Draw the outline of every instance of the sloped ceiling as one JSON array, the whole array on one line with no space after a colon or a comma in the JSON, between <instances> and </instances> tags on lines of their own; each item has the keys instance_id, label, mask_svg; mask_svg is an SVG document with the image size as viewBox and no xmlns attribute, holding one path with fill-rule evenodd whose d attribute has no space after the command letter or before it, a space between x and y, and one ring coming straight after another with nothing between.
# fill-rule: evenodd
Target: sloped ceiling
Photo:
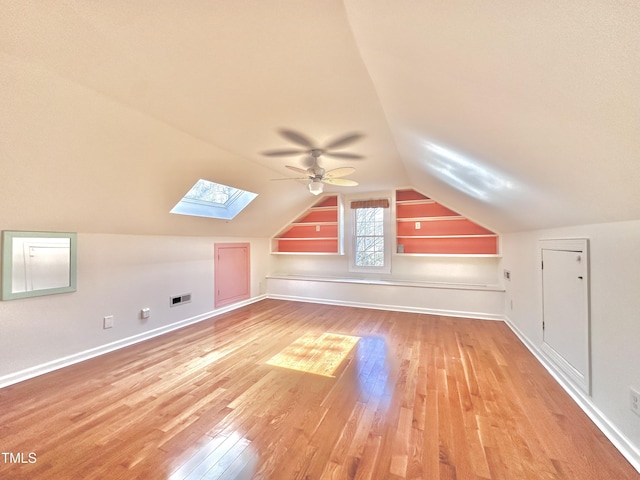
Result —
<instances>
[{"instance_id":1,"label":"sloped ceiling","mask_svg":"<svg viewBox=\"0 0 640 480\"><path fill-rule=\"evenodd\" d=\"M270 180L293 175L284 165L304 166L305 157L273 158L261 152L295 146L277 133L283 127L302 133L320 145L355 131L365 136L343 150L365 156L363 160L322 159L323 167L355 166L359 188L327 187L327 192L379 191L410 185L499 232L640 218L637 190L640 179L640 28L640 4L633 2L476 2L351 0L131 2L119 1L20 2L0 0L0 168L0 228L192 235L271 235L314 200L302 182ZM259 197L231 222L168 214L170 209L199 177L257 192Z\"/></svg>"}]
</instances>

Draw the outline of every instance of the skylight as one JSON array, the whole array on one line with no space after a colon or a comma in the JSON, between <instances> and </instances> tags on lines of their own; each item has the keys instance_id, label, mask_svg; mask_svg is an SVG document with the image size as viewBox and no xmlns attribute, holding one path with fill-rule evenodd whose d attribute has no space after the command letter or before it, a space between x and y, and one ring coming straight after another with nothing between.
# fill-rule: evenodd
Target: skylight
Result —
<instances>
[{"instance_id":1,"label":"skylight","mask_svg":"<svg viewBox=\"0 0 640 480\"><path fill-rule=\"evenodd\" d=\"M185 195L173 208L170 213L213 218L224 219L228 220L232 219L252 201L257 197L257 194L232 187L203 179L199 179Z\"/></svg>"}]
</instances>

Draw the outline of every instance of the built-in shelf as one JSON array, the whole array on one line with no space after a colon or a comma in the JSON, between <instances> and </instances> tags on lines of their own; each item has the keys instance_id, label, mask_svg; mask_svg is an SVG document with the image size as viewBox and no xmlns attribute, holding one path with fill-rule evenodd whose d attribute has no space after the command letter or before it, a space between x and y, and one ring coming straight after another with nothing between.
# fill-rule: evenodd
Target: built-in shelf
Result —
<instances>
[{"instance_id":1,"label":"built-in shelf","mask_svg":"<svg viewBox=\"0 0 640 480\"><path fill-rule=\"evenodd\" d=\"M293 221L277 235L272 240L272 253L281 254L318 254L322 255L333 254L343 254L342 227L342 203L339 195L326 195Z\"/></svg>"},{"instance_id":2,"label":"built-in shelf","mask_svg":"<svg viewBox=\"0 0 640 480\"><path fill-rule=\"evenodd\" d=\"M494 232L480 225L413 189L398 189L395 198L396 255L449 256L499 256L499 236ZM293 220L272 239L271 251L275 254L340 255L344 254L343 227L343 208L341 196L335 194L331 194L323 197Z\"/></svg>"},{"instance_id":3,"label":"built-in shelf","mask_svg":"<svg viewBox=\"0 0 640 480\"><path fill-rule=\"evenodd\" d=\"M499 251L499 238L496 233L474 222L417 191L410 189L396 190L396 236L397 254L415 255L444 255L497 256Z\"/></svg>"}]
</instances>

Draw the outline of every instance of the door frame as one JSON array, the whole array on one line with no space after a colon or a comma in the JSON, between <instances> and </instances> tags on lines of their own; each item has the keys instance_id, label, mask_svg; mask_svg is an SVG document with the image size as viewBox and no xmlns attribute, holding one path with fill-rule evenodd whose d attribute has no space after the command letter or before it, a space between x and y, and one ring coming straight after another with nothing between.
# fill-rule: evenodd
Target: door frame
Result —
<instances>
[{"instance_id":1,"label":"door frame","mask_svg":"<svg viewBox=\"0 0 640 480\"><path fill-rule=\"evenodd\" d=\"M247 299L251 297L250 285L251 281L250 242L240 242L236 243L214 243L214 309L231 304L241 300ZM241 273L245 275L244 281L245 291L235 296L227 298L221 299L219 295L219 286L223 279L226 273L219 268L219 258L220 252L228 248L246 248L246 270Z\"/></svg>"},{"instance_id":2,"label":"door frame","mask_svg":"<svg viewBox=\"0 0 640 480\"><path fill-rule=\"evenodd\" d=\"M541 328L541 349L566 378L589 395L591 394L591 330L590 285L590 263L589 238L569 238L567 239L545 239L539 240L540 280L542 303L541 313L542 317ZM581 252L585 263L583 285L586 317L581 325L586 329L585 335L586 343L586 369L582 373L573 366L559 353L544 341L545 312L544 291L544 277L543 250L549 250L573 252Z\"/></svg>"}]
</instances>

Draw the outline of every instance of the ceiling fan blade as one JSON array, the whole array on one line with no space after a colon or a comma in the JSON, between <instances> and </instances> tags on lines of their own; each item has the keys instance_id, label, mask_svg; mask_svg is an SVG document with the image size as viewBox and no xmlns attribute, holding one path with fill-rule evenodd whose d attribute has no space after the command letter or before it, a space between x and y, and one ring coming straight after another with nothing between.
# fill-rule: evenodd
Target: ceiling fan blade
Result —
<instances>
[{"instance_id":1,"label":"ceiling fan blade","mask_svg":"<svg viewBox=\"0 0 640 480\"><path fill-rule=\"evenodd\" d=\"M336 152L325 152L324 155L328 157L332 157L336 158L345 159L357 160L365 158L364 157L364 156L357 154L350 153Z\"/></svg>"},{"instance_id":2,"label":"ceiling fan blade","mask_svg":"<svg viewBox=\"0 0 640 480\"><path fill-rule=\"evenodd\" d=\"M308 174L307 170L293 166L285 165L285 167L293 171L304 175L308 175Z\"/></svg>"},{"instance_id":3,"label":"ceiling fan blade","mask_svg":"<svg viewBox=\"0 0 640 480\"><path fill-rule=\"evenodd\" d=\"M262 155L271 157L286 156L290 156L303 154L307 152L306 150L294 149L281 149L279 150L271 150L263 152L262 151Z\"/></svg>"},{"instance_id":4,"label":"ceiling fan blade","mask_svg":"<svg viewBox=\"0 0 640 480\"><path fill-rule=\"evenodd\" d=\"M294 143L311 149L315 148L313 142L309 138L302 134L298 132L292 130L286 129L280 129L279 132L285 138Z\"/></svg>"},{"instance_id":5,"label":"ceiling fan blade","mask_svg":"<svg viewBox=\"0 0 640 480\"><path fill-rule=\"evenodd\" d=\"M270 179L270 181L274 181L291 180L309 180L309 177L289 177L285 178L278 178Z\"/></svg>"},{"instance_id":6,"label":"ceiling fan blade","mask_svg":"<svg viewBox=\"0 0 640 480\"><path fill-rule=\"evenodd\" d=\"M349 179L337 178L324 178L323 177L322 182L327 184L339 186L357 186L358 182Z\"/></svg>"},{"instance_id":7,"label":"ceiling fan blade","mask_svg":"<svg viewBox=\"0 0 640 480\"><path fill-rule=\"evenodd\" d=\"M355 172L356 169L353 167L340 167L342 168L338 168L330 170L326 172L324 178L335 178L344 177L349 175Z\"/></svg>"},{"instance_id":8,"label":"ceiling fan blade","mask_svg":"<svg viewBox=\"0 0 640 480\"><path fill-rule=\"evenodd\" d=\"M365 136L360 133L349 133L351 134L344 135L338 138L327 144L324 148L326 150L341 148L351 144Z\"/></svg>"}]
</instances>

